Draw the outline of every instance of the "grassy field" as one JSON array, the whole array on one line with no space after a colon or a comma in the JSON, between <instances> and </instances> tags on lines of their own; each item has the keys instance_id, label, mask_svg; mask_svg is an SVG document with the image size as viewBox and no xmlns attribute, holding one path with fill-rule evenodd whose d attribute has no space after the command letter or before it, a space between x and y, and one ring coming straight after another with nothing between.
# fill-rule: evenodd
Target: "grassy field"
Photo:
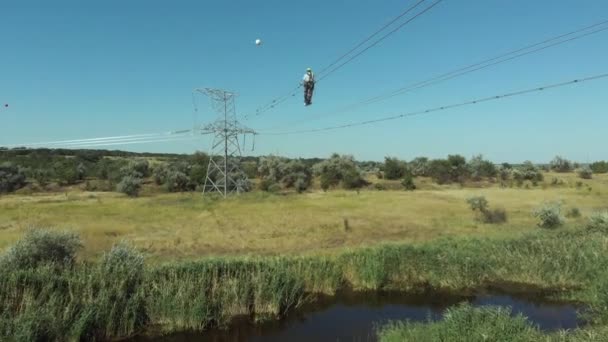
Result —
<instances>
[{"instance_id":1,"label":"grassy field","mask_svg":"<svg viewBox=\"0 0 608 342\"><path fill-rule=\"evenodd\" d=\"M226 200L202 199L200 193L164 194L149 190L139 198L132 199L118 193L86 192L75 190L59 193L47 193L28 195L9 195L0 197L0 251L12 244L30 227L47 227L77 232L83 238L85 258L96 258L119 240L127 240L153 260L161 261L191 259L203 256L256 255L332 254L347 248L371 246L382 242L401 243L419 243L445 236L505 237L516 236L536 229L536 221L530 212L546 201L562 201L564 212L573 207L579 208L584 216L608 206L608 175L597 175L591 180L581 180L573 174L545 174L545 182L537 187L525 188L502 188L497 184L472 184L463 188L459 186L439 186L426 179L417 180L418 190L413 192L364 190L359 192L338 190L329 192L315 191L300 195L255 192ZM476 195L486 196L491 208L506 208L509 222L498 226L477 222L465 199ZM399 188L398 182L375 180L386 188ZM578 224L581 219L568 219L567 227ZM552 185L553 177L563 181L563 185ZM582 186L575 186L580 181Z\"/></svg>"}]
</instances>

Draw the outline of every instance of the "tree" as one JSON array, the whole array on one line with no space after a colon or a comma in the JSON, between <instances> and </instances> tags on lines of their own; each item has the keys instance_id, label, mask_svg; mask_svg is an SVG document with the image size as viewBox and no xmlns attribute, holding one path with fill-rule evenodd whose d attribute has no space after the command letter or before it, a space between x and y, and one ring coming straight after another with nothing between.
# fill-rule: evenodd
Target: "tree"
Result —
<instances>
[{"instance_id":1,"label":"tree","mask_svg":"<svg viewBox=\"0 0 608 342\"><path fill-rule=\"evenodd\" d=\"M595 162L590 165L590 170L591 168L592 172L597 174L602 173L608 173L608 162L604 161L597 161L599 162Z\"/></svg>"},{"instance_id":2,"label":"tree","mask_svg":"<svg viewBox=\"0 0 608 342\"><path fill-rule=\"evenodd\" d=\"M6 193L15 191L25 186L26 182L26 178L25 174L21 168L9 162L4 163L0 164L0 193Z\"/></svg>"},{"instance_id":3,"label":"tree","mask_svg":"<svg viewBox=\"0 0 608 342\"><path fill-rule=\"evenodd\" d=\"M430 175L430 163L427 157L417 157L408 163L409 168L411 171L413 176L416 177L426 177Z\"/></svg>"},{"instance_id":4,"label":"tree","mask_svg":"<svg viewBox=\"0 0 608 342\"><path fill-rule=\"evenodd\" d=\"M572 164L569 160L565 159L560 156L556 156L550 163L550 167L552 171L559 172L568 172L572 171Z\"/></svg>"},{"instance_id":5,"label":"tree","mask_svg":"<svg viewBox=\"0 0 608 342\"><path fill-rule=\"evenodd\" d=\"M497 176L497 170L494 164L488 160L484 160L482 155L477 155L472 158L467 164L468 170L473 180L480 180L483 178L489 178Z\"/></svg>"},{"instance_id":6,"label":"tree","mask_svg":"<svg viewBox=\"0 0 608 342\"><path fill-rule=\"evenodd\" d=\"M313 166L314 173L320 177L321 185L324 190L326 190L333 186L342 185L343 188L350 189L362 187L367 184L362 175L353 157L347 155L341 156L338 154L333 154L330 158Z\"/></svg>"},{"instance_id":7,"label":"tree","mask_svg":"<svg viewBox=\"0 0 608 342\"><path fill-rule=\"evenodd\" d=\"M407 171L407 164L397 158L385 157L384 170L384 178L391 180L399 179L403 177Z\"/></svg>"},{"instance_id":8,"label":"tree","mask_svg":"<svg viewBox=\"0 0 608 342\"><path fill-rule=\"evenodd\" d=\"M141 179L132 175L126 175L117 186L117 191L126 194L131 197L138 197L141 186Z\"/></svg>"}]
</instances>

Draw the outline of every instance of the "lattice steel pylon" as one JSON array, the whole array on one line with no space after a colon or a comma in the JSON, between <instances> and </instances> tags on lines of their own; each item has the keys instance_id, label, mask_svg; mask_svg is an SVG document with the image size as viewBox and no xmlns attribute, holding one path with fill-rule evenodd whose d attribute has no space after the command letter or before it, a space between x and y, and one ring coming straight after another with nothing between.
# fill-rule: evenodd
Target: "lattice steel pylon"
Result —
<instances>
[{"instance_id":1,"label":"lattice steel pylon","mask_svg":"<svg viewBox=\"0 0 608 342\"><path fill-rule=\"evenodd\" d=\"M232 92L218 89L206 88L194 90L209 97L211 101L211 108L218 114L218 118L212 123L201 127L202 132L215 134L209 154L209 162L203 190L203 195L212 192L220 192L225 198L231 193L240 193L244 191L248 183L247 175L240 169L241 147L238 139L239 135L256 134L256 132L239 124L236 113L235 104L235 100L236 94Z\"/></svg>"}]
</instances>

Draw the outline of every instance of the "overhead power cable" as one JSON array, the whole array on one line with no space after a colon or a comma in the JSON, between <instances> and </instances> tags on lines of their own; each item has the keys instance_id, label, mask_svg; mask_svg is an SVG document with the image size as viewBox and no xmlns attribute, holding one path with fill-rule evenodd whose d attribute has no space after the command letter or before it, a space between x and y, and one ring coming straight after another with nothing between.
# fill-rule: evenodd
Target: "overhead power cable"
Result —
<instances>
[{"instance_id":1,"label":"overhead power cable","mask_svg":"<svg viewBox=\"0 0 608 342\"><path fill-rule=\"evenodd\" d=\"M595 34L604 31L608 30L608 19L595 24L573 31L543 40L499 55L482 61L477 62L425 80L416 82L392 91L386 94L375 96L355 103L334 111L307 118L304 120L295 121L284 125L271 127L269 130L297 124L309 122L313 120L347 112L367 105L383 101L393 97L407 93L462 76L477 71L513 60L563 44Z\"/></svg>"},{"instance_id":2,"label":"overhead power cable","mask_svg":"<svg viewBox=\"0 0 608 342\"><path fill-rule=\"evenodd\" d=\"M342 55L320 71L317 75L317 83L352 61L390 36L443 1L444 0L438 0L398 26L375 41L365 48L349 58L344 62L338 65L343 60L367 43L383 31L411 12L426 0L420 0L406 9L396 17L352 48L347 52ZM276 98L256 110L255 116L260 115L269 110L274 108L296 94L296 92L303 86L299 85L287 93ZM244 118L250 117L252 115L245 115Z\"/></svg>"},{"instance_id":3,"label":"overhead power cable","mask_svg":"<svg viewBox=\"0 0 608 342\"><path fill-rule=\"evenodd\" d=\"M570 81L546 85L529 89L487 97L476 99L454 104L452 104L416 111L375 119L350 123L345 124L314 129L279 132L261 132L257 135L285 135L320 132L346 128L366 125L393 120L426 114L433 112L440 111L491 101L512 97L559 87L563 87L569 85L576 84L608 77L608 73L598 75L577 79Z\"/></svg>"}]
</instances>

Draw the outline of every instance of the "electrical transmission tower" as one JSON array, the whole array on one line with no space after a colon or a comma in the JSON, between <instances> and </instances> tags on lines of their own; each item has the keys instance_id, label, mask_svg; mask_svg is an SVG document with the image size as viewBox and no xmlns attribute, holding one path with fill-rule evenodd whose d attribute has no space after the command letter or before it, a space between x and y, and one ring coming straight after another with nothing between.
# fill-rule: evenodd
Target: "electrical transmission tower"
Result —
<instances>
[{"instance_id":1,"label":"electrical transmission tower","mask_svg":"<svg viewBox=\"0 0 608 342\"><path fill-rule=\"evenodd\" d=\"M211 106L213 110L218 116L216 120L212 123L201 127L202 132L208 134L214 134L214 138L212 144L209 154L209 162L203 190L203 195L211 192L220 192L224 198L231 193L239 193L245 191L248 184L248 180L246 174L240 169L241 147L239 140L239 135L244 135L251 134L255 136L256 132L239 124L236 116L235 101L236 93L218 89L205 88L203 89L195 89L195 91L205 95L211 100Z\"/></svg>"}]
</instances>

